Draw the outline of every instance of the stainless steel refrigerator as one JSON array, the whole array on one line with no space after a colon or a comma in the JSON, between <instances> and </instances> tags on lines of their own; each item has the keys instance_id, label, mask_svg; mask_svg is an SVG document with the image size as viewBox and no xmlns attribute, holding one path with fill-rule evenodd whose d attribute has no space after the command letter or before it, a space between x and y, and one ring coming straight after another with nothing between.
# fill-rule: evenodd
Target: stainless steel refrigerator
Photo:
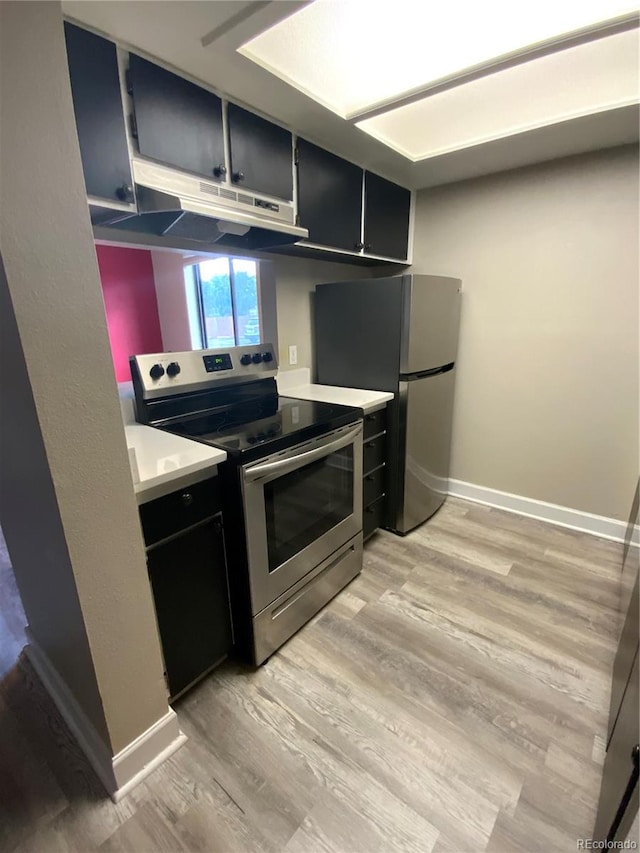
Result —
<instances>
[{"instance_id":1,"label":"stainless steel refrigerator","mask_svg":"<svg viewBox=\"0 0 640 853\"><path fill-rule=\"evenodd\" d=\"M454 388L462 281L454 278L408 274L393 277L317 285L314 301L316 367L317 383L394 392L394 399L388 406L387 433L387 508L384 527L404 535L431 516L445 500L448 485Z\"/></svg>"}]
</instances>

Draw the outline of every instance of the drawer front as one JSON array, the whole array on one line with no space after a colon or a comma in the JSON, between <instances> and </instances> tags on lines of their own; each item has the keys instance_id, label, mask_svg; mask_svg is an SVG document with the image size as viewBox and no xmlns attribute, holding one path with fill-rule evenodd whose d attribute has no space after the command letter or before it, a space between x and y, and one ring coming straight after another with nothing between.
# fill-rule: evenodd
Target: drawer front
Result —
<instances>
[{"instance_id":1,"label":"drawer front","mask_svg":"<svg viewBox=\"0 0 640 853\"><path fill-rule=\"evenodd\" d=\"M386 409L381 409L374 412L368 413L364 415L364 426L363 435L364 439L378 434L386 430Z\"/></svg>"},{"instance_id":2,"label":"drawer front","mask_svg":"<svg viewBox=\"0 0 640 853\"><path fill-rule=\"evenodd\" d=\"M203 520L220 511L220 499L218 478L214 477L188 486L175 492L144 504L139 507L141 523L145 542L147 547Z\"/></svg>"},{"instance_id":3,"label":"drawer front","mask_svg":"<svg viewBox=\"0 0 640 853\"><path fill-rule=\"evenodd\" d=\"M386 465L372 471L365 475L363 479L363 504L365 507L372 503L385 493L385 485Z\"/></svg>"},{"instance_id":4,"label":"drawer front","mask_svg":"<svg viewBox=\"0 0 640 853\"><path fill-rule=\"evenodd\" d=\"M385 452L386 442L384 434L375 438L367 440L365 439L363 443L363 471L365 474L382 465L385 461Z\"/></svg>"},{"instance_id":5,"label":"drawer front","mask_svg":"<svg viewBox=\"0 0 640 853\"><path fill-rule=\"evenodd\" d=\"M384 496L365 508L363 515L363 538L367 539L375 530L379 528L382 522L385 506L385 498Z\"/></svg>"}]
</instances>

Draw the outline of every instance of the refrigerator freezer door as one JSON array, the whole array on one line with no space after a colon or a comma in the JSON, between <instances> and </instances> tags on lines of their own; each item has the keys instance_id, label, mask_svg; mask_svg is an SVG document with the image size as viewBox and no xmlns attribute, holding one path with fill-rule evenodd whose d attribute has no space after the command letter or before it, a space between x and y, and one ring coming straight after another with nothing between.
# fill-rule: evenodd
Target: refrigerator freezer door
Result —
<instances>
[{"instance_id":1,"label":"refrigerator freezer door","mask_svg":"<svg viewBox=\"0 0 640 853\"><path fill-rule=\"evenodd\" d=\"M401 383L399 398L399 428L400 458L404 463L399 472L400 479L394 529L403 535L430 517L444 502L448 489L455 369L426 378Z\"/></svg>"},{"instance_id":2,"label":"refrigerator freezer door","mask_svg":"<svg viewBox=\"0 0 640 853\"><path fill-rule=\"evenodd\" d=\"M387 391L397 391L400 355L402 305L404 277L378 278L359 281L323 284L317 287L314 302L315 328L315 346L317 366L317 381L321 384Z\"/></svg>"},{"instance_id":3,"label":"refrigerator freezer door","mask_svg":"<svg viewBox=\"0 0 640 853\"><path fill-rule=\"evenodd\" d=\"M456 361L459 323L461 280L447 277L415 275L403 276L403 305L400 374L410 374L438 367Z\"/></svg>"}]
</instances>

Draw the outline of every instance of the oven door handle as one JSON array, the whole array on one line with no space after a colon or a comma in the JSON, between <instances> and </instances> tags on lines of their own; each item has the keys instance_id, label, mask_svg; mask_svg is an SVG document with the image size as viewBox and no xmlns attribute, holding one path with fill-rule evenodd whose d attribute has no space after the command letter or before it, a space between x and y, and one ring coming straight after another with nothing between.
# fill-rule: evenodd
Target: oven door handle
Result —
<instances>
[{"instance_id":1,"label":"oven door handle","mask_svg":"<svg viewBox=\"0 0 640 853\"><path fill-rule=\"evenodd\" d=\"M246 484L275 475L279 476L304 466L309 463L327 456L353 442L356 437L363 431L361 423L337 438L302 453L286 458L253 466L244 470L243 477Z\"/></svg>"}]
</instances>

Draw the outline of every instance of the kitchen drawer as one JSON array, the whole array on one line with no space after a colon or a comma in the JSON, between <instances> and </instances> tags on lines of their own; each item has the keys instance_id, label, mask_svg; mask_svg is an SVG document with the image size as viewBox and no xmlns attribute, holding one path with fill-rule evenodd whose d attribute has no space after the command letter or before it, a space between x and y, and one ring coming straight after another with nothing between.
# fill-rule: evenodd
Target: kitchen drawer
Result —
<instances>
[{"instance_id":1,"label":"kitchen drawer","mask_svg":"<svg viewBox=\"0 0 640 853\"><path fill-rule=\"evenodd\" d=\"M363 479L363 504L365 507L371 504L385 493L385 485L386 467L384 465L366 474Z\"/></svg>"},{"instance_id":2,"label":"kitchen drawer","mask_svg":"<svg viewBox=\"0 0 640 853\"><path fill-rule=\"evenodd\" d=\"M386 430L386 409L381 409L374 412L368 413L364 415L364 426L363 437L365 439L383 432Z\"/></svg>"},{"instance_id":3,"label":"kitchen drawer","mask_svg":"<svg viewBox=\"0 0 640 853\"><path fill-rule=\"evenodd\" d=\"M385 497L384 495L373 503L365 507L363 514L363 538L366 540L375 530L379 528L382 522L385 508Z\"/></svg>"},{"instance_id":4,"label":"kitchen drawer","mask_svg":"<svg viewBox=\"0 0 640 853\"><path fill-rule=\"evenodd\" d=\"M385 461L385 456L386 438L384 434L368 440L365 439L363 443L363 471L365 474L382 465Z\"/></svg>"},{"instance_id":5,"label":"kitchen drawer","mask_svg":"<svg viewBox=\"0 0 640 853\"><path fill-rule=\"evenodd\" d=\"M203 520L221 511L218 477L213 477L186 487L170 494L144 504L139 507L140 517L145 543L147 547Z\"/></svg>"}]
</instances>

